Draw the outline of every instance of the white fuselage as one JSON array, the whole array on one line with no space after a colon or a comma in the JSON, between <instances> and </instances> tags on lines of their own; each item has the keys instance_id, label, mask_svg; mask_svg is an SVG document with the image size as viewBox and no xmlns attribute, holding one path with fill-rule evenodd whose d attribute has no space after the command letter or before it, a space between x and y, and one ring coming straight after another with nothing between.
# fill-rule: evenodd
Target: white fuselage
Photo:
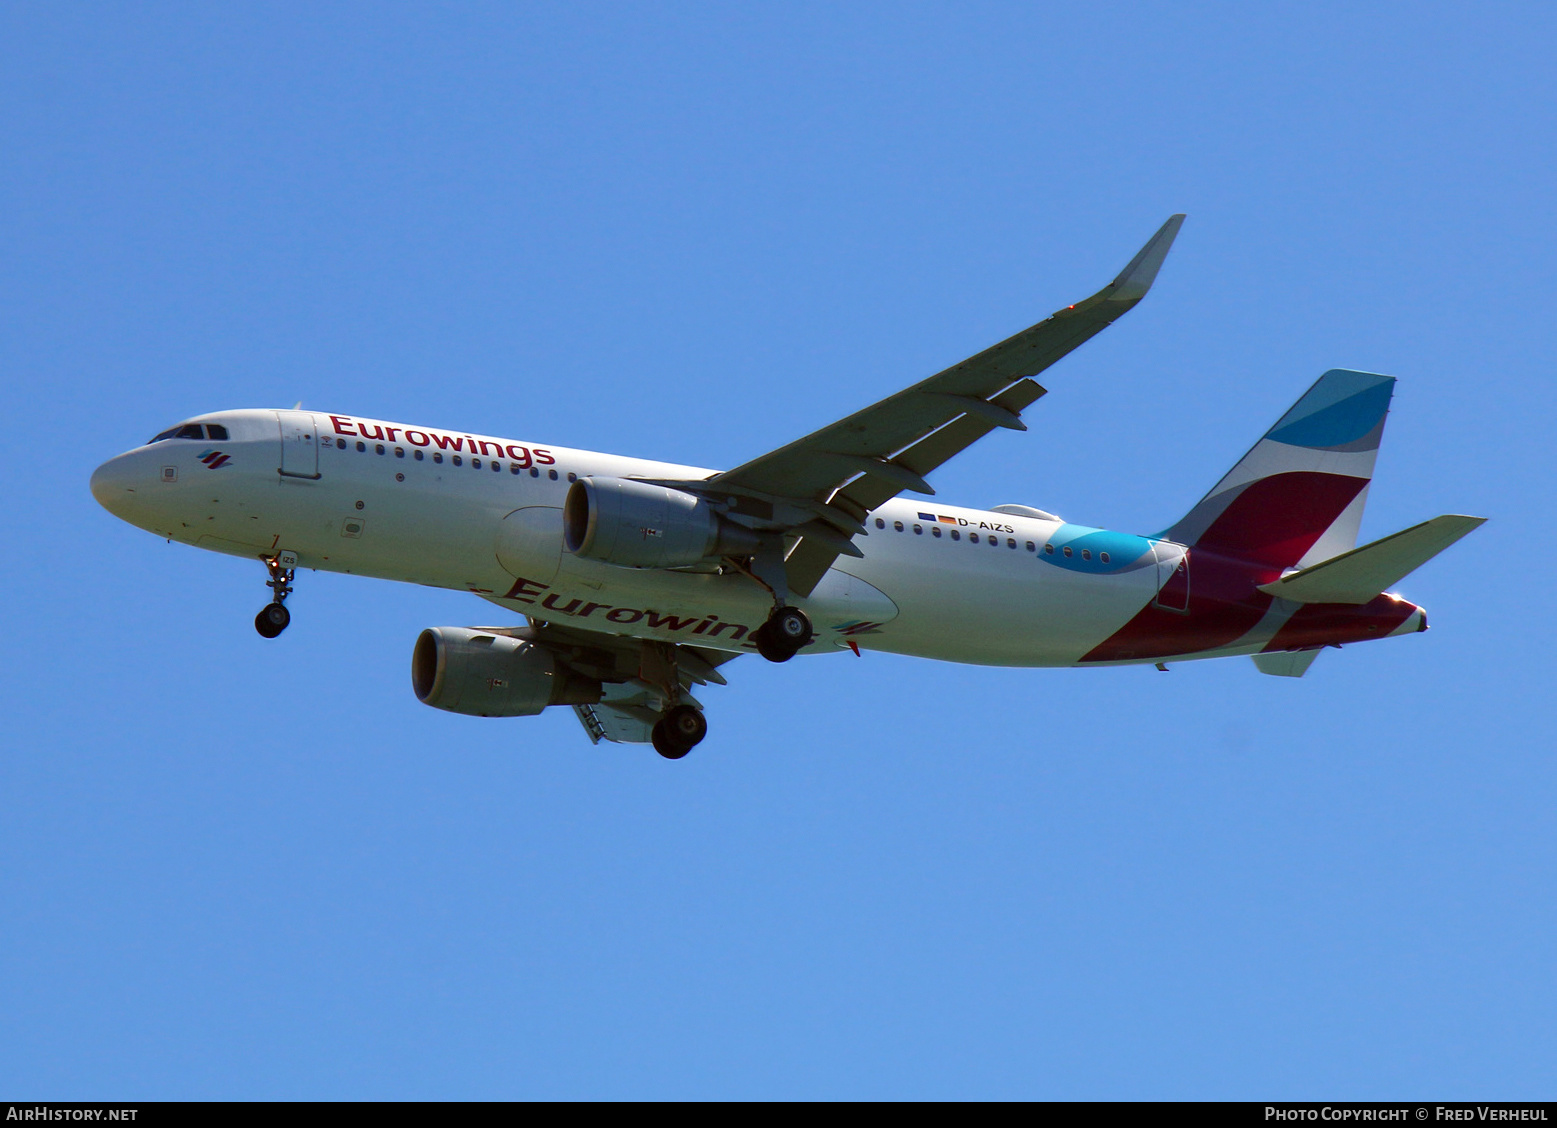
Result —
<instances>
[{"instance_id":1,"label":"white fuselage","mask_svg":"<svg viewBox=\"0 0 1557 1128\"><path fill-rule=\"evenodd\" d=\"M521 614L590 630L742 651L773 605L770 594L747 574L714 567L670 571L619 567L575 556L563 546L561 508L572 479L590 476L699 480L712 470L321 413L242 410L197 417L226 428L226 441L169 439L138 448L104 464L93 478L93 492L112 513L172 540L251 559L295 553L297 566L469 591ZM825 652L847 645L959 662L1019 666L1073 665L1150 603L1184 550L1177 545L1029 516L967 509L899 497L867 517L868 536L855 539L864 559L841 557L809 597L792 600L811 617L817 636L806 652ZM1250 652L1260 644L1252 639L1216 653Z\"/></svg>"}]
</instances>

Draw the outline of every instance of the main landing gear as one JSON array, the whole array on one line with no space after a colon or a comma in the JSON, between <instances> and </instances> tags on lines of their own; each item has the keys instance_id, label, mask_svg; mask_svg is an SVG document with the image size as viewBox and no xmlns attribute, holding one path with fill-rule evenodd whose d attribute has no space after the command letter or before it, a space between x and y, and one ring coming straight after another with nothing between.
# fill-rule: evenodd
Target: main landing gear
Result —
<instances>
[{"instance_id":1,"label":"main landing gear","mask_svg":"<svg viewBox=\"0 0 1557 1128\"><path fill-rule=\"evenodd\" d=\"M800 609L781 605L776 608L762 626L755 631L752 636L758 651L765 659L774 662L786 662L813 639L814 633L810 619Z\"/></svg>"},{"instance_id":2,"label":"main landing gear","mask_svg":"<svg viewBox=\"0 0 1557 1128\"><path fill-rule=\"evenodd\" d=\"M296 554L285 552L265 560L270 576L266 584L273 592L272 602L263 607L255 618L255 628L262 637L269 639L277 637L290 624L290 614L285 605L286 598L292 591L292 581L295 575Z\"/></svg>"},{"instance_id":3,"label":"main landing gear","mask_svg":"<svg viewBox=\"0 0 1557 1128\"><path fill-rule=\"evenodd\" d=\"M656 751L666 759L681 759L707 735L707 723L700 709L688 704L678 704L667 711L651 730L651 740Z\"/></svg>"}]
</instances>

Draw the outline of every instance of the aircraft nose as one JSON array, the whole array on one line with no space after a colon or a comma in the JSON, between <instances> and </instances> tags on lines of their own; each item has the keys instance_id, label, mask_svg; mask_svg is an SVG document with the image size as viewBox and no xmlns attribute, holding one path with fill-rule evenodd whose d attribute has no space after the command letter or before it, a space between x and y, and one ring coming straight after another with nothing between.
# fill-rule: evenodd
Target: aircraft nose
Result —
<instances>
[{"instance_id":1,"label":"aircraft nose","mask_svg":"<svg viewBox=\"0 0 1557 1128\"><path fill-rule=\"evenodd\" d=\"M128 455L121 455L107 461L95 469L90 478L90 489L95 499L107 510L117 516L133 501L138 490L142 485Z\"/></svg>"}]
</instances>

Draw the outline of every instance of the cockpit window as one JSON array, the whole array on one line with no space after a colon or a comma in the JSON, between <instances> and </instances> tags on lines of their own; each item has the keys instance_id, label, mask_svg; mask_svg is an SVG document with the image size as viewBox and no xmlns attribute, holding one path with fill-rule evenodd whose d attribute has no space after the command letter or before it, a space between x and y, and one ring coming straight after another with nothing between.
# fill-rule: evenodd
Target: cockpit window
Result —
<instances>
[{"instance_id":1,"label":"cockpit window","mask_svg":"<svg viewBox=\"0 0 1557 1128\"><path fill-rule=\"evenodd\" d=\"M207 437L214 441L225 441L229 438L227 429L224 425L216 424L206 424Z\"/></svg>"},{"instance_id":2,"label":"cockpit window","mask_svg":"<svg viewBox=\"0 0 1557 1128\"><path fill-rule=\"evenodd\" d=\"M177 427L171 428L156 435L149 441L148 445L173 438L200 440L205 437L200 424L186 424ZM227 435L225 427L213 424L211 439L226 439Z\"/></svg>"}]
</instances>

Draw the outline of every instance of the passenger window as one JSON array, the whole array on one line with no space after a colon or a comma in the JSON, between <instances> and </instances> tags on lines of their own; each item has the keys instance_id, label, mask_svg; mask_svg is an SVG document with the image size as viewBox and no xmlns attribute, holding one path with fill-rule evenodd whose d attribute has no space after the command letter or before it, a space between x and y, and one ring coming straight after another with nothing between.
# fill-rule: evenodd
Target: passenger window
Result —
<instances>
[{"instance_id":1,"label":"passenger window","mask_svg":"<svg viewBox=\"0 0 1557 1128\"><path fill-rule=\"evenodd\" d=\"M501 465L497 460L493 460L490 465L491 470L494 472L501 472Z\"/></svg>"},{"instance_id":2,"label":"passenger window","mask_svg":"<svg viewBox=\"0 0 1557 1128\"><path fill-rule=\"evenodd\" d=\"M981 543L981 539L978 533L970 533L969 536L970 542L976 544Z\"/></svg>"},{"instance_id":3,"label":"passenger window","mask_svg":"<svg viewBox=\"0 0 1557 1128\"><path fill-rule=\"evenodd\" d=\"M358 452L366 452L366 444L362 441L359 440L355 445Z\"/></svg>"},{"instance_id":4,"label":"passenger window","mask_svg":"<svg viewBox=\"0 0 1557 1128\"><path fill-rule=\"evenodd\" d=\"M1091 560L1091 555L1090 550L1083 549L1081 554L1083 560Z\"/></svg>"},{"instance_id":5,"label":"passenger window","mask_svg":"<svg viewBox=\"0 0 1557 1128\"><path fill-rule=\"evenodd\" d=\"M375 453L379 455L384 455L386 452L386 447L382 444L375 444Z\"/></svg>"},{"instance_id":6,"label":"passenger window","mask_svg":"<svg viewBox=\"0 0 1557 1128\"><path fill-rule=\"evenodd\" d=\"M1016 542L1014 538L1007 538L1007 546L1012 549L1016 549Z\"/></svg>"},{"instance_id":7,"label":"passenger window","mask_svg":"<svg viewBox=\"0 0 1557 1128\"><path fill-rule=\"evenodd\" d=\"M397 458L405 458L405 450L398 446L394 449L394 453Z\"/></svg>"},{"instance_id":8,"label":"passenger window","mask_svg":"<svg viewBox=\"0 0 1557 1128\"><path fill-rule=\"evenodd\" d=\"M217 424L208 424L206 427L208 437L212 440L219 441L227 441L229 437L227 429L223 425Z\"/></svg>"},{"instance_id":9,"label":"passenger window","mask_svg":"<svg viewBox=\"0 0 1557 1128\"><path fill-rule=\"evenodd\" d=\"M567 476L567 480L571 483L577 481L577 475L573 472L569 472Z\"/></svg>"},{"instance_id":10,"label":"passenger window","mask_svg":"<svg viewBox=\"0 0 1557 1128\"><path fill-rule=\"evenodd\" d=\"M885 523L884 519L876 518L875 521L875 525L878 530L885 529Z\"/></svg>"},{"instance_id":11,"label":"passenger window","mask_svg":"<svg viewBox=\"0 0 1557 1128\"><path fill-rule=\"evenodd\" d=\"M433 461L436 463L443 463L443 455L439 452L433 452Z\"/></svg>"},{"instance_id":12,"label":"passenger window","mask_svg":"<svg viewBox=\"0 0 1557 1128\"><path fill-rule=\"evenodd\" d=\"M902 521L894 521L893 526L895 531L901 532L904 531L904 525Z\"/></svg>"},{"instance_id":13,"label":"passenger window","mask_svg":"<svg viewBox=\"0 0 1557 1128\"><path fill-rule=\"evenodd\" d=\"M463 464L462 456L458 455L454 455L452 458L452 464L455 466L462 466Z\"/></svg>"},{"instance_id":14,"label":"passenger window","mask_svg":"<svg viewBox=\"0 0 1557 1128\"><path fill-rule=\"evenodd\" d=\"M922 535L923 531L922 525L917 524L912 525L912 529L915 535Z\"/></svg>"},{"instance_id":15,"label":"passenger window","mask_svg":"<svg viewBox=\"0 0 1557 1128\"><path fill-rule=\"evenodd\" d=\"M1100 552L1099 557L1101 562L1106 563L1110 563L1110 556L1108 552Z\"/></svg>"},{"instance_id":16,"label":"passenger window","mask_svg":"<svg viewBox=\"0 0 1557 1128\"><path fill-rule=\"evenodd\" d=\"M950 536L952 540L956 541L960 540L960 532L954 529L950 531Z\"/></svg>"},{"instance_id":17,"label":"passenger window","mask_svg":"<svg viewBox=\"0 0 1557 1128\"><path fill-rule=\"evenodd\" d=\"M931 535L936 538L940 538L942 536L942 532L939 526L931 526Z\"/></svg>"},{"instance_id":18,"label":"passenger window","mask_svg":"<svg viewBox=\"0 0 1557 1128\"><path fill-rule=\"evenodd\" d=\"M1044 553L1048 555L1054 555L1054 546L1051 544L1045 544L1044 549Z\"/></svg>"},{"instance_id":19,"label":"passenger window","mask_svg":"<svg viewBox=\"0 0 1557 1128\"><path fill-rule=\"evenodd\" d=\"M538 478L540 473L537 467L532 466L529 471L531 478Z\"/></svg>"},{"instance_id":20,"label":"passenger window","mask_svg":"<svg viewBox=\"0 0 1557 1128\"><path fill-rule=\"evenodd\" d=\"M550 480L556 481L559 477L558 472L554 469L548 470L548 476Z\"/></svg>"},{"instance_id":21,"label":"passenger window","mask_svg":"<svg viewBox=\"0 0 1557 1128\"><path fill-rule=\"evenodd\" d=\"M1073 554L1071 547L1067 546L1062 549L1064 557L1071 558Z\"/></svg>"},{"instance_id":22,"label":"passenger window","mask_svg":"<svg viewBox=\"0 0 1557 1128\"><path fill-rule=\"evenodd\" d=\"M1027 541L1025 545L1026 551L1031 552L1035 552L1036 548L1035 543L1031 541Z\"/></svg>"},{"instance_id":23,"label":"passenger window","mask_svg":"<svg viewBox=\"0 0 1557 1128\"><path fill-rule=\"evenodd\" d=\"M480 458L473 458L471 461L472 468L479 469L483 466ZM458 463L458 459L456 457L456 463Z\"/></svg>"},{"instance_id":24,"label":"passenger window","mask_svg":"<svg viewBox=\"0 0 1557 1128\"><path fill-rule=\"evenodd\" d=\"M517 464L510 464L510 470L511 474L516 476L521 473L521 467Z\"/></svg>"},{"instance_id":25,"label":"passenger window","mask_svg":"<svg viewBox=\"0 0 1557 1128\"><path fill-rule=\"evenodd\" d=\"M341 450L345 450L347 446L346 440L342 438L336 438L335 443L336 447Z\"/></svg>"},{"instance_id":26,"label":"passenger window","mask_svg":"<svg viewBox=\"0 0 1557 1128\"><path fill-rule=\"evenodd\" d=\"M419 461L424 460L424 453L421 449L414 450L414 459Z\"/></svg>"}]
</instances>

